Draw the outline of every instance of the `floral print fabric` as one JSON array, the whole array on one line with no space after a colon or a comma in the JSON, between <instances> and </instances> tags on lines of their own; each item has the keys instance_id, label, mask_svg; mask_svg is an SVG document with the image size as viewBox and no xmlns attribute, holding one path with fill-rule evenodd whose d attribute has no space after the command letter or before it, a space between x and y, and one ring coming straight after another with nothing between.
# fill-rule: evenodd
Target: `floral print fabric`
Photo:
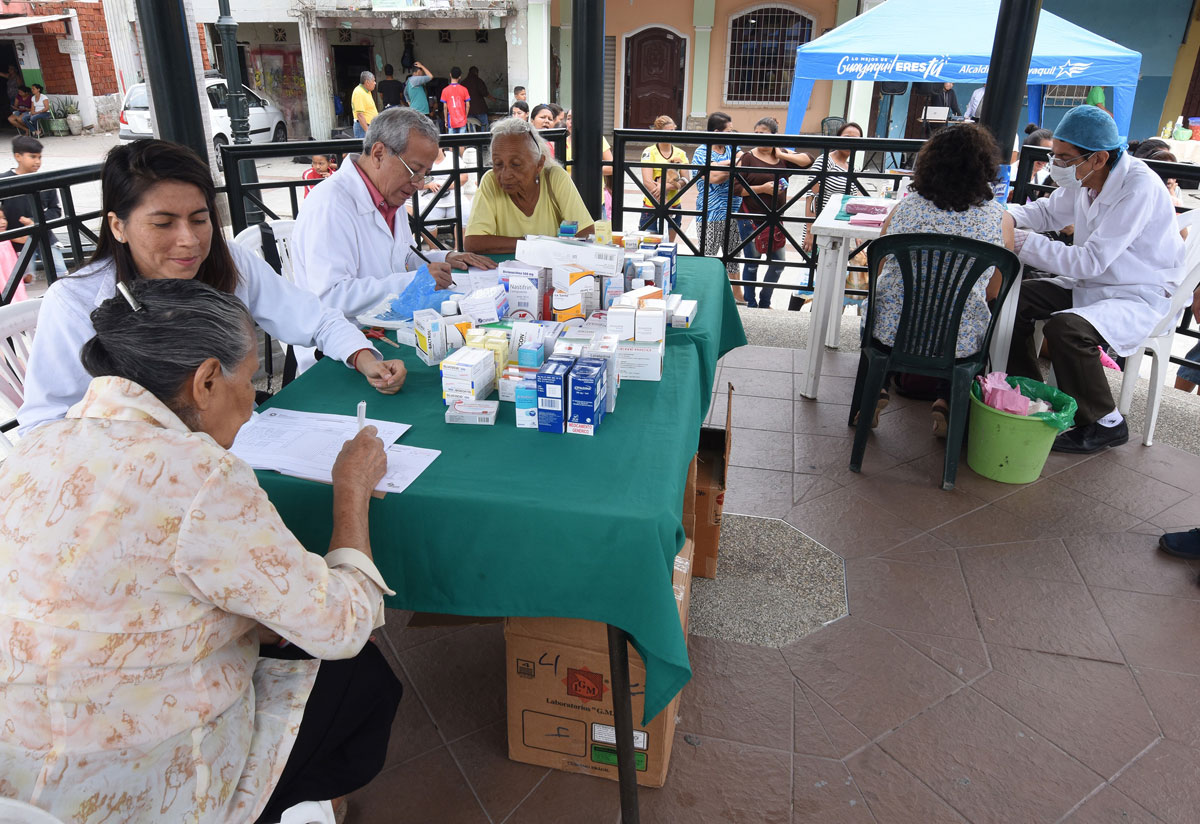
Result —
<instances>
[{"instance_id":1,"label":"floral print fabric","mask_svg":"<svg viewBox=\"0 0 1200 824\"><path fill-rule=\"evenodd\" d=\"M320 661L259 659L256 627L262 623L318 658L353 657L382 622L382 592L388 592L371 560L355 549L339 549L328 560L305 550L286 528L248 467L203 433L193 433L157 399L129 380L97 377L66 419L39 428L21 441L18 452L0 466L0 579L0 795L35 804L68 822L252 822L269 798L294 742Z\"/></svg>"},{"instance_id":2,"label":"floral print fabric","mask_svg":"<svg viewBox=\"0 0 1200 824\"><path fill-rule=\"evenodd\" d=\"M955 235L1003 245L1002 222L1004 208L993 199L962 212L942 210L920 195L913 192L903 199L892 212L887 234L916 233L934 233ZM896 261L890 258L883 263L876 285L876 316L873 337L886 345L894 345L903 303L903 283ZM989 269L976 283L964 307L956 350L956 357L965 357L980 351L991 318L986 299L986 288L995 269Z\"/></svg>"}]
</instances>

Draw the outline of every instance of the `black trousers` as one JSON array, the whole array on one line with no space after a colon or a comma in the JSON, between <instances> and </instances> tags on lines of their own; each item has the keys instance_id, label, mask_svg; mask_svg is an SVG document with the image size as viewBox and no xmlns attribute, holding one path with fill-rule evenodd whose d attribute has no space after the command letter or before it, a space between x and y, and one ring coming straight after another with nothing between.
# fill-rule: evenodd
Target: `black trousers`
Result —
<instances>
[{"instance_id":1,"label":"black trousers","mask_svg":"<svg viewBox=\"0 0 1200 824\"><path fill-rule=\"evenodd\" d=\"M1059 389L1077 400L1078 408L1075 420L1077 426L1088 425L1112 412L1116 406L1100 360L1099 348L1108 345L1091 323L1075 313L1051 314L1073 306L1071 290L1043 280L1026 280L1022 283L1007 370L1010 374L1043 380L1034 346L1033 335L1035 321L1046 320L1043 330Z\"/></svg>"},{"instance_id":2,"label":"black trousers","mask_svg":"<svg viewBox=\"0 0 1200 824\"><path fill-rule=\"evenodd\" d=\"M285 809L301 802L327 800L348 794L368 784L380 771L384 765L392 724L403 690L387 661L374 643L368 642L361 652L352 659L322 661L313 689L307 701L297 737L282 774L258 823L278 822ZM267 657L294 659L311 657L293 645L285 648L263 647L262 654Z\"/></svg>"}]
</instances>

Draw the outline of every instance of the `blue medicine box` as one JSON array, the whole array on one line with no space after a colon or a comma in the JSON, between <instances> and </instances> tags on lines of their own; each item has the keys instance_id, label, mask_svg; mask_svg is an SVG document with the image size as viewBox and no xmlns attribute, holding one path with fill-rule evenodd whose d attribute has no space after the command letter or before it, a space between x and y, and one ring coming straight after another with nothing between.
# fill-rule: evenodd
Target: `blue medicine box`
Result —
<instances>
[{"instance_id":1,"label":"blue medicine box","mask_svg":"<svg viewBox=\"0 0 1200 824\"><path fill-rule=\"evenodd\" d=\"M563 434L565 429L569 390L567 377L575 363L575 358L555 356L546 361L536 376L537 392L537 415L539 431Z\"/></svg>"}]
</instances>

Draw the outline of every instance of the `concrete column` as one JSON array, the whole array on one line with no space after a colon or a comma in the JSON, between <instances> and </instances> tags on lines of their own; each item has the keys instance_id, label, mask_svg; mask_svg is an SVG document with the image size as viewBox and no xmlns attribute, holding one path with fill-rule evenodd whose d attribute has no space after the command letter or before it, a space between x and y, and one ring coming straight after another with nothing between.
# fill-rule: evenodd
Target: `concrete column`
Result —
<instances>
[{"instance_id":1,"label":"concrete column","mask_svg":"<svg viewBox=\"0 0 1200 824\"><path fill-rule=\"evenodd\" d=\"M300 18L299 29L310 131L312 138L316 140L327 140L331 137L334 115L332 98L333 92L331 83L332 69L329 46L324 30L317 27L316 15L311 12L304 12Z\"/></svg>"},{"instance_id":2,"label":"concrete column","mask_svg":"<svg viewBox=\"0 0 1200 824\"><path fill-rule=\"evenodd\" d=\"M572 109L573 45L573 4L568 0L559 0L560 16L559 53L561 62L559 90L560 104L566 109Z\"/></svg>"},{"instance_id":3,"label":"concrete column","mask_svg":"<svg viewBox=\"0 0 1200 824\"><path fill-rule=\"evenodd\" d=\"M532 107L551 99L550 54L550 6L548 0L529 0L527 30L528 80L526 84L528 91L528 101Z\"/></svg>"},{"instance_id":4,"label":"concrete column","mask_svg":"<svg viewBox=\"0 0 1200 824\"><path fill-rule=\"evenodd\" d=\"M90 72L86 59L86 55L81 48L79 53L71 53L70 58L76 86L79 112L83 126L94 128L97 124L97 113L94 94L90 76ZM82 46L82 34L77 13L74 9L69 9L69 32L71 40Z\"/></svg>"},{"instance_id":5,"label":"concrete column","mask_svg":"<svg viewBox=\"0 0 1200 824\"><path fill-rule=\"evenodd\" d=\"M128 4L127 0L104 0L103 7L111 54L116 71L119 90L122 96L127 92L129 87L139 82L138 69Z\"/></svg>"},{"instance_id":6,"label":"concrete column","mask_svg":"<svg viewBox=\"0 0 1200 824\"><path fill-rule=\"evenodd\" d=\"M509 87L506 91L506 100L511 105L513 88L517 86L529 86L528 19L528 10L526 0L517 0L514 13L509 15L505 21L505 33L508 57L508 75ZM532 100L532 95L528 94L528 99Z\"/></svg>"},{"instance_id":7,"label":"concrete column","mask_svg":"<svg viewBox=\"0 0 1200 824\"><path fill-rule=\"evenodd\" d=\"M840 116L845 114L848 119L852 119L847 98L851 95L848 81L834 81L832 85L829 109L829 116ZM836 25L839 26L857 16L858 6L858 0L838 0L836 12ZM820 31L813 34L819 35Z\"/></svg>"},{"instance_id":8,"label":"concrete column","mask_svg":"<svg viewBox=\"0 0 1200 824\"><path fill-rule=\"evenodd\" d=\"M715 18L715 0L693 0L693 23L695 31L690 58L692 62L691 101L684 100L684 112L690 112L690 117L705 120L708 112L708 84L711 49L711 39L712 29Z\"/></svg>"}]
</instances>

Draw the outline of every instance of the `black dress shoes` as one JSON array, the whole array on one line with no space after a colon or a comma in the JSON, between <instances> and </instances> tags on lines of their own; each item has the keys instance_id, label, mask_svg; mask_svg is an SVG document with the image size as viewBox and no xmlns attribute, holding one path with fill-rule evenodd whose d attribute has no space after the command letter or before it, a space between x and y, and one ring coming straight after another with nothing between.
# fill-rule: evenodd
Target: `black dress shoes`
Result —
<instances>
[{"instance_id":1,"label":"black dress shoes","mask_svg":"<svg viewBox=\"0 0 1200 824\"><path fill-rule=\"evenodd\" d=\"M1057 436L1052 447L1053 451L1070 453L1089 454L1111 447L1127 443L1129 436L1127 423L1123 420L1117 426L1107 427L1096 422L1069 430Z\"/></svg>"}]
</instances>

